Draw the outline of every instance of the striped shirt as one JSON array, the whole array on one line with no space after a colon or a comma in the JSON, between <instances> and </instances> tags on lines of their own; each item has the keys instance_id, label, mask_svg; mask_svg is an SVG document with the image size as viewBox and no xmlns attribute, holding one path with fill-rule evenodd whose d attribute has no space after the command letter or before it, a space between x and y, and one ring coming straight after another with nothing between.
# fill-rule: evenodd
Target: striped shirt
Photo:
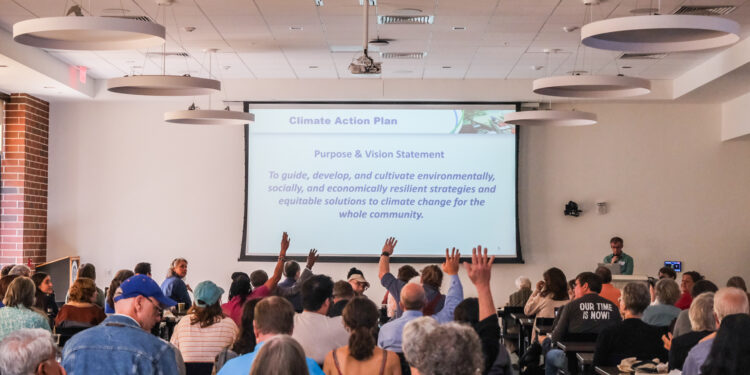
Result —
<instances>
[{"instance_id":1,"label":"striped shirt","mask_svg":"<svg viewBox=\"0 0 750 375\"><path fill-rule=\"evenodd\" d=\"M209 362L213 363L217 354L224 348L232 344L236 339L238 332L238 328L232 319L225 317L219 322L205 328L201 328L199 324L190 325L191 315L187 315L180 320L176 325L172 336L170 342L179 349L185 362Z\"/></svg>"}]
</instances>

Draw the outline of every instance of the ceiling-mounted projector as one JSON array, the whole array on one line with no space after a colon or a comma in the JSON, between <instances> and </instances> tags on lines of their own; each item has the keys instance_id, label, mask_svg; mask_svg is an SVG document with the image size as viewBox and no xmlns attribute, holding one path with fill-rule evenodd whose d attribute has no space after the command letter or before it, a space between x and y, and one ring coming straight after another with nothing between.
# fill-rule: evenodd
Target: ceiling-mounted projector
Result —
<instances>
[{"instance_id":1,"label":"ceiling-mounted projector","mask_svg":"<svg viewBox=\"0 0 750 375\"><path fill-rule=\"evenodd\" d=\"M349 69L352 74L381 74L381 62L374 62L374 60L368 56L365 50L364 54L357 58L349 65Z\"/></svg>"}]
</instances>

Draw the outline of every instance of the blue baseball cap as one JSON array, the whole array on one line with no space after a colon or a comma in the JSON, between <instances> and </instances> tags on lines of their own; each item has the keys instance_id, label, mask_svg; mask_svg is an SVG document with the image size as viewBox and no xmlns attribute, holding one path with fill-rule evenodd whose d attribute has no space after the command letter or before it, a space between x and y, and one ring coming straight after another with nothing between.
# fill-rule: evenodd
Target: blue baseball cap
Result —
<instances>
[{"instance_id":1,"label":"blue baseball cap","mask_svg":"<svg viewBox=\"0 0 750 375\"><path fill-rule=\"evenodd\" d=\"M194 297L196 305L202 307L206 307L215 304L219 300L221 296L224 292L224 290L211 281L204 281L199 283L196 287L194 291Z\"/></svg>"},{"instance_id":2,"label":"blue baseball cap","mask_svg":"<svg viewBox=\"0 0 750 375\"><path fill-rule=\"evenodd\" d=\"M162 305L166 307L171 307L177 304L175 301L165 296L157 283L151 278L145 275L136 275L124 280L118 289L122 293L112 298L116 302L123 299L135 298L140 295L148 298L153 297Z\"/></svg>"}]
</instances>

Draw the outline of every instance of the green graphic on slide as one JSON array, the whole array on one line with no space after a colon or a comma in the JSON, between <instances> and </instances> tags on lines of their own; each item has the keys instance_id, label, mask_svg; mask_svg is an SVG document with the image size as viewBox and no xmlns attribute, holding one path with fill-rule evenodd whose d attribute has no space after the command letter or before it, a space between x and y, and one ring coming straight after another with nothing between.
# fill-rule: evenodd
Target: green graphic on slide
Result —
<instances>
[{"instance_id":1,"label":"green graphic on slide","mask_svg":"<svg viewBox=\"0 0 750 375\"><path fill-rule=\"evenodd\" d=\"M453 133L470 134L515 134L515 126L503 122L505 111L495 110L460 110L461 114L457 119L457 123Z\"/></svg>"}]
</instances>

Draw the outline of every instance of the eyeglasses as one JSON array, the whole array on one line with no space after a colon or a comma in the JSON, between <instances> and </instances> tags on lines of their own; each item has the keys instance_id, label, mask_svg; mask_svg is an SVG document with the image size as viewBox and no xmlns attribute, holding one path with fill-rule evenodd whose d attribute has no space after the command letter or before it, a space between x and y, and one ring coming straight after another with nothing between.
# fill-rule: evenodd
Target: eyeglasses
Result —
<instances>
[{"instance_id":1,"label":"eyeglasses","mask_svg":"<svg viewBox=\"0 0 750 375\"><path fill-rule=\"evenodd\" d=\"M159 316L160 316L163 314L163 310L158 302L154 302L151 298L144 298L147 300L153 305L155 309Z\"/></svg>"}]
</instances>

